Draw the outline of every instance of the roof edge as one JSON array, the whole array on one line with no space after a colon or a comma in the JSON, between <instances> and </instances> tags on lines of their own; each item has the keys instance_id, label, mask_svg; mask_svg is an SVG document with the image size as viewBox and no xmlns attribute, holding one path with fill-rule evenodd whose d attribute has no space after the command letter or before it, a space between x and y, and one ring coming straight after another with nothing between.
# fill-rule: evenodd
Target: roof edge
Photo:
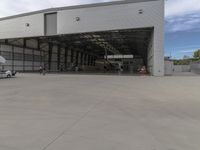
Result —
<instances>
[{"instance_id":1,"label":"roof edge","mask_svg":"<svg viewBox=\"0 0 200 150\"><path fill-rule=\"evenodd\" d=\"M0 18L0 21L16 18L21 17L28 16L41 13L46 13L59 11L66 10L78 9L85 8L99 7L115 5L119 5L133 3L147 2L156 1L161 1L159 0L119 0L110 2L96 3L90 4L78 5L62 7L49 8L41 10L25 13L15 15L6 17Z\"/></svg>"}]
</instances>

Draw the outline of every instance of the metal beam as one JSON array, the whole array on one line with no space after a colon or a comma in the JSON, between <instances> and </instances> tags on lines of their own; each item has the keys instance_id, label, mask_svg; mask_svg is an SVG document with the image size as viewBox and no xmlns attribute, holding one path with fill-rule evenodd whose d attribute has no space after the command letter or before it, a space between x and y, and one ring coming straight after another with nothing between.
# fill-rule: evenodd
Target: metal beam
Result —
<instances>
[{"instance_id":1,"label":"metal beam","mask_svg":"<svg viewBox=\"0 0 200 150\"><path fill-rule=\"evenodd\" d=\"M48 66L49 72L51 70L51 66L52 54L53 45L50 43L49 42L49 46L48 57Z\"/></svg>"},{"instance_id":2,"label":"metal beam","mask_svg":"<svg viewBox=\"0 0 200 150\"><path fill-rule=\"evenodd\" d=\"M57 70L60 71L60 60L61 56L60 58L61 52L61 48L59 44L57 47Z\"/></svg>"},{"instance_id":3,"label":"metal beam","mask_svg":"<svg viewBox=\"0 0 200 150\"><path fill-rule=\"evenodd\" d=\"M65 70L67 70L67 66L68 58L68 49L69 48L65 47L65 63L64 61L65 66Z\"/></svg>"}]
</instances>

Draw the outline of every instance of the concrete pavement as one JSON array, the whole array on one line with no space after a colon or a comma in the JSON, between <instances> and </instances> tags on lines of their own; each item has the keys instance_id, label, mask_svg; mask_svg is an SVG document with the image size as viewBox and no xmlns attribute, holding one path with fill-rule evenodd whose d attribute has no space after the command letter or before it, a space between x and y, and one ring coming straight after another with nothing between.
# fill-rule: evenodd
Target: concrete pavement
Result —
<instances>
[{"instance_id":1,"label":"concrete pavement","mask_svg":"<svg viewBox=\"0 0 200 150\"><path fill-rule=\"evenodd\" d=\"M41 76L37 74L20 74L17 78L0 80L0 150L200 150L200 76L180 77L163 77L115 76L87 75L53 75Z\"/></svg>"}]
</instances>

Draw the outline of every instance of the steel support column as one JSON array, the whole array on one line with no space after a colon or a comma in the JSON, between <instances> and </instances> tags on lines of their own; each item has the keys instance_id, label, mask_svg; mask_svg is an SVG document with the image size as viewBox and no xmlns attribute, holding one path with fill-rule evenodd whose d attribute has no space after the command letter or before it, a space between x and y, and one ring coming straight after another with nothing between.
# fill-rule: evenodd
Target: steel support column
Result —
<instances>
[{"instance_id":1,"label":"steel support column","mask_svg":"<svg viewBox=\"0 0 200 150\"><path fill-rule=\"evenodd\" d=\"M91 60L90 65L93 66L94 56L91 56Z\"/></svg>"},{"instance_id":2,"label":"steel support column","mask_svg":"<svg viewBox=\"0 0 200 150\"><path fill-rule=\"evenodd\" d=\"M74 62L74 51L75 50L71 49L71 62L72 66Z\"/></svg>"},{"instance_id":3,"label":"steel support column","mask_svg":"<svg viewBox=\"0 0 200 150\"><path fill-rule=\"evenodd\" d=\"M87 55L88 54L84 53L84 66L88 65L87 64Z\"/></svg>"},{"instance_id":4,"label":"steel support column","mask_svg":"<svg viewBox=\"0 0 200 150\"><path fill-rule=\"evenodd\" d=\"M79 62L79 51L76 51L76 66L78 66Z\"/></svg>"},{"instance_id":5,"label":"steel support column","mask_svg":"<svg viewBox=\"0 0 200 150\"><path fill-rule=\"evenodd\" d=\"M26 40L27 39L23 39L23 72L25 72L25 49L27 45Z\"/></svg>"},{"instance_id":6,"label":"steel support column","mask_svg":"<svg viewBox=\"0 0 200 150\"><path fill-rule=\"evenodd\" d=\"M32 71L34 71L34 65L35 59L34 50L32 50Z\"/></svg>"},{"instance_id":7,"label":"steel support column","mask_svg":"<svg viewBox=\"0 0 200 150\"><path fill-rule=\"evenodd\" d=\"M94 60L94 64L92 65L96 66L96 59L97 59L95 55Z\"/></svg>"},{"instance_id":8,"label":"steel support column","mask_svg":"<svg viewBox=\"0 0 200 150\"><path fill-rule=\"evenodd\" d=\"M48 55L48 66L49 72L51 70L51 66L52 56L52 52L53 46L50 42L49 44L49 48Z\"/></svg>"},{"instance_id":9,"label":"steel support column","mask_svg":"<svg viewBox=\"0 0 200 150\"><path fill-rule=\"evenodd\" d=\"M61 47L59 45L57 48L57 70L60 71L60 59L61 51Z\"/></svg>"},{"instance_id":10,"label":"steel support column","mask_svg":"<svg viewBox=\"0 0 200 150\"><path fill-rule=\"evenodd\" d=\"M81 61L80 63L82 67L83 65L83 52L81 52L81 59L80 57Z\"/></svg>"},{"instance_id":11,"label":"steel support column","mask_svg":"<svg viewBox=\"0 0 200 150\"><path fill-rule=\"evenodd\" d=\"M42 52L40 48L40 40L37 40L37 49L39 50L40 54L40 66L42 66L42 60L43 62L42 57Z\"/></svg>"},{"instance_id":12,"label":"steel support column","mask_svg":"<svg viewBox=\"0 0 200 150\"><path fill-rule=\"evenodd\" d=\"M14 46L12 46L12 70L14 70Z\"/></svg>"},{"instance_id":13,"label":"steel support column","mask_svg":"<svg viewBox=\"0 0 200 150\"><path fill-rule=\"evenodd\" d=\"M68 48L65 48L65 63L64 61L65 66L65 70L67 70L67 66L68 58Z\"/></svg>"}]
</instances>

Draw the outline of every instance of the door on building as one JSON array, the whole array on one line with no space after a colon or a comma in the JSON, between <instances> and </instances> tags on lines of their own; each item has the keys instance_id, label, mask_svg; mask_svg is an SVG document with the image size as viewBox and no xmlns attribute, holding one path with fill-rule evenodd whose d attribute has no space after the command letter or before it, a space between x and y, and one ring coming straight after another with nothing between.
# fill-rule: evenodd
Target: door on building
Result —
<instances>
[{"instance_id":1,"label":"door on building","mask_svg":"<svg viewBox=\"0 0 200 150\"><path fill-rule=\"evenodd\" d=\"M56 35L57 33L57 13L55 12L56 13L51 13L45 14L45 35L47 36Z\"/></svg>"}]
</instances>

